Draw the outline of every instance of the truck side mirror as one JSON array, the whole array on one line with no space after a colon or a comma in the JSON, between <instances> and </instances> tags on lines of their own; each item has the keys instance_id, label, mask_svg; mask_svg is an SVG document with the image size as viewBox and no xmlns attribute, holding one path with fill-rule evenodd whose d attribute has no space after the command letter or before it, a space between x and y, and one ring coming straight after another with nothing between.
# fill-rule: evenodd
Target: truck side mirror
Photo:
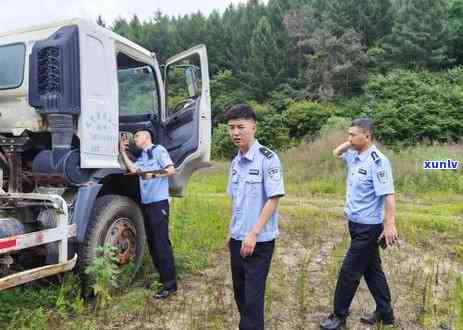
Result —
<instances>
[{"instance_id":1,"label":"truck side mirror","mask_svg":"<svg viewBox=\"0 0 463 330\"><path fill-rule=\"evenodd\" d=\"M195 72L194 67L190 66L185 71L186 82L188 87L189 98L190 97L194 97L198 96L200 92L198 86L197 80Z\"/></svg>"}]
</instances>

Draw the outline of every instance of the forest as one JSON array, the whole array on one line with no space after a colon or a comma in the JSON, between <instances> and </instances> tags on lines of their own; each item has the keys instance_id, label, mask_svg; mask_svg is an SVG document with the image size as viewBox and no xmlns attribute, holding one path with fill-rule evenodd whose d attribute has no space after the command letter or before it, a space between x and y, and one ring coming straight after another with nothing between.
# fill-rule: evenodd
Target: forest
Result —
<instances>
[{"instance_id":1,"label":"forest","mask_svg":"<svg viewBox=\"0 0 463 330\"><path fill-rule=\"evenodd\" d=\"M269 147L280 150L299 144L302 139L314 139L325 126L345 126L353 117L368 116L376 123L376 138L382 143L397 148L418 144L457 143L463 135L463 0L270 0L266 2L251 0L244 4L232 5L222 12L214 11L207 16L199 12L190 15L170 17L158 11L149 19L142 22L136 15L128 19L120 18L108 23L100 15L98 23L156 53L161 63L169 57L202 42L208 47L213 114L214 158L230 157L234 149L225 137L224 113L230 105L240 102L252 103L258 114L259 127L258 138Z\"/></svg>"}]
</instances>

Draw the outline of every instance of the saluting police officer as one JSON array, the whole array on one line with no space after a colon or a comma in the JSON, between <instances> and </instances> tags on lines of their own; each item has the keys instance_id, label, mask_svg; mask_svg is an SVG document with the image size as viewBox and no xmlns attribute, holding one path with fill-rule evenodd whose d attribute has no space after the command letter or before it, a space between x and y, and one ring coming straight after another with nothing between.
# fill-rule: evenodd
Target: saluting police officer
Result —
<instances>
[{"instance_id":1,"label":"saluting police officer","mask_svg":"<svg viewBox=\"0 0 463 330\"><path fill-rule=\"evenodd\" d=\"M256 127L256 114L252 108L244 104L239 104L232 107L226 114L229 134L233 142L239 149L238 153L231 163L227 191L232 201L232 217L230 227L230 237L229 245L231 260L231 268L235 300L240 314L239 330L255 330L264 329L264 307L265 285L271 262L278 230L278 213L277 209L280 197L284 196L284 189L281 163L278 157L274 152L263 146L255 139Z\"/></svg>"},{"instance_id":2,"label":"saluting police officer","mask_svg":"<svg viewBox=\"0 0 463 330\"><path fill-rule=\"evenodd\" d=\"M169 231L168 227L169 219L169 189L168 176L172 175L176 172L173 163L166 149L160 145L153 145L153 136L150 130L142 129L134 132L134 139L136 147L142 150L141 155L135 163L130 160L127 154L128 142L125 137L121 140L120 149L122 158L127 167L130 172L134 172L156 170L165 170L164 174L145 174L139 177L139 181L141 200L143 208L145 227L149 250L153 263L160 275L160 279L163 286L154 296L155 299L165 299L171 294L177 291L176 275L173 252L169 236Z\"/></svg>"},{"instance_id":3,"label":"saluting police officer","mask_svg":"<svg viewBox=\"0 0 463 330\"><path fill-rule=\"evenodd\" d=\"M344 327L351 303L358 287L362 275L376 303L376 310L371 314L361 318L362 323L373 324L394 325L394 318L389 287L381 265L379 246L384 247L394 245L397 241L397 233L395 225L395 203L393 179L390 162L377 148L372 142L373 132L373 122L367 118L362 118L353 121L349 130L349 139L334 149L333 154L337 157L343 159L348 169L347 188L345 214L347 219L351 240L351 244L343 262L338 279L334 297L334 311L327 319L321 322L321 329L340 329ZM385 221L383 225L383 209Z\"/></svg>"}]
</instances>

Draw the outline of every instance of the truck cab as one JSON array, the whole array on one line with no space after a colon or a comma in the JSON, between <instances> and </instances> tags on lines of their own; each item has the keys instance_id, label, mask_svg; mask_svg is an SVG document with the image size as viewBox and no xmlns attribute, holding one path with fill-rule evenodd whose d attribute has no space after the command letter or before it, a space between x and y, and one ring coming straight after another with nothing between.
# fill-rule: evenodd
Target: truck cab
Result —
<instances>
[{"instance_id":1,"label":"truck cab","mask_svg":"<svg viewBox=\"0 0 463 330\"><path fill-rule=\"evenodd\" d=\"M128 264L140 265L145 237L137 177L128 176L118 152L119 137L123 134L130 138L137 129L144 128L153 131L155 144L161 144L168 150L176 168L176 174L169 179L170 195L177 198L183 195L189 178L195 170L209 165L211 145L211 107L207 51L205 45L199 45L169 59L161 66L155 54L105 28L81 19L74 19L0 34L0 290L35 279L71 269L77 264L82 271L96 258L98 247L107 244L114 246L121 271ZM41 260L39 266L18 265L27 272L15 272L15 266L25 259ZM131 155L135 159L140 151L131 146ZM31 258L22 258L27 253Z\"/></svg>"}]
</instances>

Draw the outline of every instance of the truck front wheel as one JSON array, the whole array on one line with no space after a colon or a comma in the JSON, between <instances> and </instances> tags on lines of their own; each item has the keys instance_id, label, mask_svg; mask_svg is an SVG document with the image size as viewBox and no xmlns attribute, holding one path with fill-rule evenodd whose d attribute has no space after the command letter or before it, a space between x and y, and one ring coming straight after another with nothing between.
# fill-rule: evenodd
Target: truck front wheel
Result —
<instances>
[{"instance_id":1,"label":"truck front wheel","mask_svg":"<svg viewBox=\"0 0 463 330\"><path fill-rule=\"evenodd\" d=\"M130 267L130 276L129 281L133 279L142 262L145 243L145 232L143 215L139 207L134 201L127 197L118 195L105 195L96 200L88 226L85 240L81 247L79 255L80 270L83 274L87 266L91 265L98 255L98 247L108 244L114 247L116 260L120 275ZM84 274L84 284L88 284L88 280Z\"/></svg>"}]
</instances>

